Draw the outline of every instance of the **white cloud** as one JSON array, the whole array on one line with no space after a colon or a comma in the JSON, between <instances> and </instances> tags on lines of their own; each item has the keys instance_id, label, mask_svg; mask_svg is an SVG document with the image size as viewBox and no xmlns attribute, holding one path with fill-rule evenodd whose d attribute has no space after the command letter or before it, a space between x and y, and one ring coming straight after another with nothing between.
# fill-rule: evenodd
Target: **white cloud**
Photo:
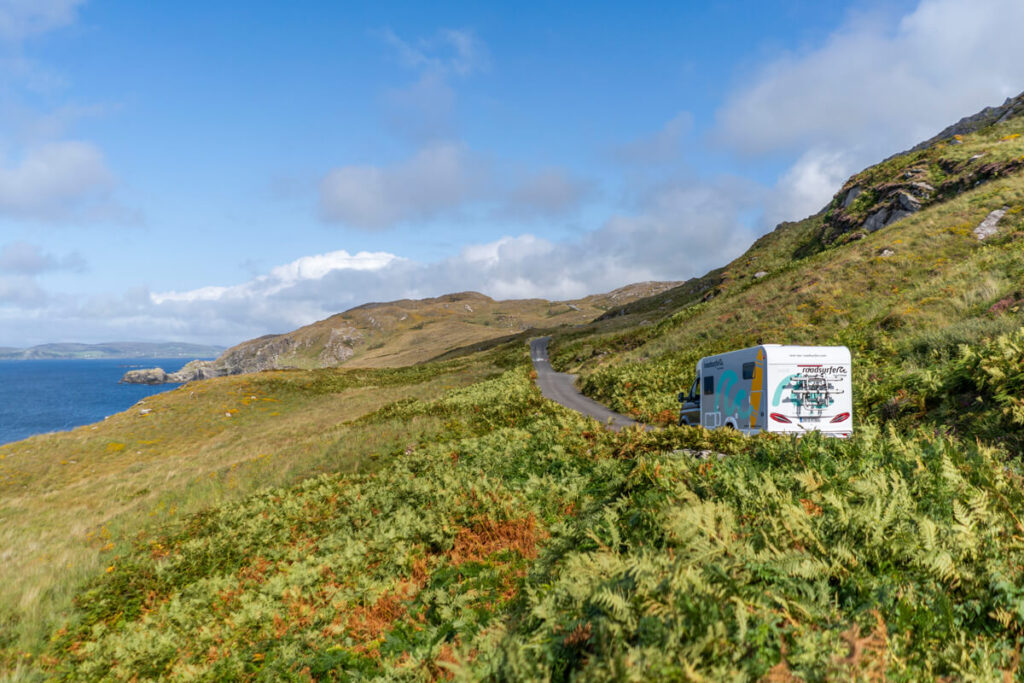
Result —
<instances>
[{"instance_id":1,"label":"white cloud","mask_svg":"<svg viewBox=\"0 0 1024 683\"><path fill-rule=\"evenodd\" d=\"M931 137L951 122L1024 91L1024 41L1006 38L1006 27L1024 24L1024 4L1018 0L921 0L914 10L894 22L880 16L854 15L813 50L785 55L761 67L735 89L718 114L715 137L727 147L746 156L799 155L799 159L779 183L798 215L783 216L792 220L822 208L848 174Z\"/></svg>"},{"instance_id":2,"label":"white cloud","mask_svg":"<svg viewBox=\"0 0 1024 683\"><path fill-rule=\"evenodd\" d=\"M27 151L21 159L0 165L0 213L22 218L53 219L64 218L81 210L97 200L103 198L113 185L113 177L106 165L102 152L91 143L72 141L45 143Z\"/></svg>"},{"instance_id":3,"label":"white cloud","mask_svg":"<svg viewBox=\"0 0 1024 683\"><path fill-rule=\"evenodd\" d=\"M379 270L395 259L395 255L385 252L369 252L363 251L353 255L344 250L339 250L330 253L300 258L288 264L273 268L270 273L270 277L288 283L306 279L319 279L333 270L344 270L367 271Z\"/></svg>"},{"instance_id":4,"label":"white cloud","mask_svg":"<svg viewBox=\"0 0 1024 683\"><path fill-rule=\"evenodd\" d=\"M268 274L257 277L246 283L234 286L209 286L183 292L152 293L150 297L153 303L215 301L226 299L244 299L274 295L303 281L320 280L333 271L348 271L359 272L380 270L397 259L395 255L385 252L359 252L353 255L345 250L338 250L333 252L300 258L286 264L272 268Z\"/></svg>"},{"instance_id":5,"label":"white cloud","mask_svg":"<svg viewBox=\"0 0 1024 683\"><path fill-rule=\"evenodd\" d=\"M772 193L767 197L763 224L774 225L783 221L799 220L816 213L823 207L850 175L859 170L850 154L822 149L811 149L806 152L779 178Z\"/></svg>"},{"instance_id":6,"label":"white cloud","mask_svg":"<svg viewBox=\"0 0 1024 683\"><path fill-rule=\"evenodd\" d=\"M33 276L50 270L66 270L81 271L85 269L85 263L80 254L76 252L59 258L42 250L39 246L24 242L11 242L0 248L0 273L27 276Z\"/></svg>"},{"instance_id":7,"label":"white cloud","mask_svg":"<svg viewBox=\"0 0 1024 683\"><path fill-rule=\"evenodd\" d=\"M45 305L49 299L48 295L39 285L35 279L29 276L21 275L8 276L0 275L0 306L13 306L23 309L34 309Z\"/></svg>"},{"instance_id":8,"label":"white cloud","mask_svg":"<svg viewBox=\"0 0 1024 683\"><path fill-rule=\"evenodd\" d=\"M10 41L16 41L70 24L75 18L76 10L85 0L0 0L0 38Z\"/></svg>"},{"instance_id":9,"label":"white cloud","mask_svg":"<svg viewBox=\"0 0 1024 683\"><path fill-rule=\"evenodd\" d=\"M409 159L389 167L352 165L333 169L320 183L320 213L323 219L365 229L381 229L412 220L426 220L445 210L451 209L476 196L487 172L485 165L473 157L463 145L447 142L440 142L426 146Z\"/></svg>"},{"instance_id":10,"label":"white cloud","mask_svg":"<svg viewBox=\"0 0 1024 683\"><path fill-rule=\"evenodd\" d=\"M830 36L822 46L808 53L786 56L761 68L750 82L739 86L719 114L719 135L730 146L744 153L761 154L824 145L894 152L927 138L964 115L996 103L1024 89L1024 41L1000 39L1007 27L1024 23L1024 4L1017 0L922 0L915 10L902 18L892 27L867 19L852 20Z\"/></svg>"},{"instance_id":11,"label":"white cloud","mask_svg":"<svg viewBox=\"0 0 1024 683\"><path fill-rule=\"evenodd\" d=\"M697 185L684 180L664 185L642 198L635 213L614 216L599 229L569 242L554 242L537 235L523 234L466 246L451 257L430 263L417 262L384 252L350 254L344 250L300 258L242 284L181 292L153 293L143 306L150 330L165 329L190 338L227 343L271 332L287 331L365 302L428 297L456 291L477 290L499 299L536 297L563 299L579 297L639 281L679 279L699 275L739 254L756 236L742 218L764 198L759 187L733 178ZM129 306L109 301L93 309L91 315L120 318L119 307L137 316L138 301Z\"/></svg>"},{"instance_id":12,"label":"white cloud","mask_svg":"<svg viewBox=\"0 0 1024 683\"><path fill-rule=\"evenodd\" d=\"M510 190L505 201L504 213L519 217L542 216L548 217L563 214L575 208L594 191L591 183L575 177L565 169L554 167L549 167L528 175Z\"/></svg>"}]
</instances>

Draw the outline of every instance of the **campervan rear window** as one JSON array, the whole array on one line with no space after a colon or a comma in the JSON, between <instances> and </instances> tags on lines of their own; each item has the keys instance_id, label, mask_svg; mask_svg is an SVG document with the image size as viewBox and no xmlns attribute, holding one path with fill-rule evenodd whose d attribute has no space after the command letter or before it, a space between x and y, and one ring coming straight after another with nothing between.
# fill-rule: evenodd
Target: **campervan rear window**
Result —
<instances>
[{"instance_id":1,"label":"campervan rear window","mask_svg":"<svg viewBox=\"0 0 1024 683\"><path fill-rule=\"evenodd\" d=\"M710 395L714 393L714 375L710 375L703 378L703 395Z\"/></svg>"},{"instance_id":2,"label":"campervan rear window","mask_svg":"<svg viewBox=\"0 0 1024 683\"><path fill-rule=\"evenodd\" d=\"M742 364L742 379L747 380L753 379L755 367L755 362L752 362Z\"/></svg>"}]
</instances>

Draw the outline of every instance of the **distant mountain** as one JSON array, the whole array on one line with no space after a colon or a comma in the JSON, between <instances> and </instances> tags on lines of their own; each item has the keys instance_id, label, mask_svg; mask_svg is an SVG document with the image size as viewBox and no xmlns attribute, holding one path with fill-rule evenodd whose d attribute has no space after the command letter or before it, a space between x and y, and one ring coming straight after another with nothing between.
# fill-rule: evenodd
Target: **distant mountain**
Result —
<instances>
[{"instance_id":1,"label":"distant mountain","mask_svg":"<svg viewBox=\"0 0 1024 683\"><path fill-rule=\"evenodd\" d=\"M22 349L0 347L0 360L75 359L157 358L214 358L224 351L224 347L172 342L162 343L132 342L110 342L95 344L67 343L44 344Z\"/></svg>"},{"instance_id":2,"label":"distant mountain","mask_svg":"<svg viewBox=\"0 0 1024 683\"><path fill-rule=\"evenodd\" d=\"M585 324L612 309L675 287L679 282L644 282L626 286L611 292L568 301L533 299L497 301L477 292L462 292L434 298L365 304L285 334L268 335L241 343L227 350L214 361L196 361L169 375L160 369L129 371L122 380L131 383L183 382L220 376L287 368L310 369L326 367L399 367L427 361L454 350L519 334L531 329Z\"/></svg>"}]
</instances>

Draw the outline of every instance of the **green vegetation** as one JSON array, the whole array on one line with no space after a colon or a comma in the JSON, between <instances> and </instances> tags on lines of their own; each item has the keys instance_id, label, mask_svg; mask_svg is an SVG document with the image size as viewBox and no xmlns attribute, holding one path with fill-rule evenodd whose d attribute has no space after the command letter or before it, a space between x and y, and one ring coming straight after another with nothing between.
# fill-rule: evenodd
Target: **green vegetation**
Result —
<instances>
[{"instance_id":1,"label":"green vegetation","mask_svg":"<svg viewBox=\"0 0 1024 683\"><path fill-rule=\"evenodd\" d=\"M742 437L694 428L610 433L541 399L521 369L431 402L403 402L361 420L382 426L423 414L444 415L443 436L390 456L371 473L323 475L290 488L269 490L183 521L117 555L78 597L76 613L41 658L44 669L69 678L130 677L303 679L385 675L417 680L455 674L506 679L665 677L758 677L783 672L811 679L891 675L909 679L943 676L992 678L1015 668L1024 611L1023 480L996 449L918 434L904 437L867 427L851 442ZM734 453L729 458L698 457L701 452Z\"/></svg>"},{"instance_id":2,"label":"green vegetation","mask_svg":"<svg viewBox=\"0 0 1024 683\"><path fill-rule=\"evenodd\" d=\"M592 680L697 679L835 680L1012 679L1018 676L1024 633L1024 183L1015 162L1024 152L1018 117L882 163L850 180L865 191L844 210L845 189L822 214L778 227L730 265L649 297L590 302L605 313L587 326L552 329L555 365L579 374L583 391L623 412L667 426L701 356L758 342L844 344L853 350L856 432L848 441L740 435L691 427L615 433L543 399L530 380L524 334L504 327L504 312L441 298L433 315L407 313L401 303L353 309L361 315L392 313L414 336L387 338L388 363L417 355L415 332L427 327L436 342L431 362L394 368L272 372L191 384L92 427L0 448L0 513L5 582L0 592L0 667L17 679L402 679ZM911 171L937 190L920 211L867 236L844 229L873 211ZM997 234L981 243L971 231L992 210L1008 207ZM545 304L537 316L559 322L576 314ZM446 319L475 315L482 336ZM981 152L997 163L990 174L972 171Z\"/></svg>"},{"instance_id":3,"label":"green vegetation","mask_svg":"<svg viewBox=\"0 0 1024 683\"><path fill-rule=\"evenodd\" d=\"M553 355L555 365L580 374L584 392L622 412L653 422L668 423L677 408L674 394L691 383L696 361L704 355L752 345L759 339L776 343L847 344L855 354L855 406L859 417L886 420L898 416L923 418L929 408L909 409L937 399L918 392L923 367L934 377L957 371L953 366L961 344L979 347L1024 325L1024 251L1021 246L1024 235L1024 178L1017 176L984 185L941 205L934 206L863 239L790 261L762 279L725 278L715 298L664 317L656 325L559 339ZM938 422L959 429L959 433L992 439L997 433L1016 439L1003 423L981 424L960 416L966 411L945 410ZM1003 220L1000 235L980 243L970 231L992 210L1004 206L1012 207ZM775 254L787 252L806 235L807 223L784 226L798 234L787 241L777 238ZM984 403L996 399L987 386L979 386L970 399ZM757 256L753 251L725 269L729 274ZM882 256L883 249L893 250L892 256Z\"/></svg>"}]
</instances>

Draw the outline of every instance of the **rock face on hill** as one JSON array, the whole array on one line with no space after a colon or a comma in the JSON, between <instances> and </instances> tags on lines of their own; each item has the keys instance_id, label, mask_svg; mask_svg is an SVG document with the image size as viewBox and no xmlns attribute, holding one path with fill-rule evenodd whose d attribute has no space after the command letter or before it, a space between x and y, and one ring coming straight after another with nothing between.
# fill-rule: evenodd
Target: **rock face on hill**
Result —
<instances>
[{"instance_id":1,"label":"rock face on hill","mask_svg":"<svg viewBox=\"0 0 1024 683\"><path fill-rule=\"evenodd\" d=\"M121 381L128 383L180 383L215 377L289 368L309 369L347 365L355 367L392 367L425 361L455 349L521 332L534 327L586 324L612 308L674 288L678 282L645 282L627 286L608 293L571 301L555 302L540 299L497 301L477 292L463 292L430 299L365 304L286 334L270 335L244 342L227 350L215 360L194 360L174 374L158 369L131 371Z\"/></svg>"},{"instance_id":2,"label":"rock face on hill","mask_svg":"<svg viewBox=\"0 0 1024 683\"><path fill-rule=\"evenodd\" d=\"M1000 144L1012 142L1018 138L1019 119L1024 118L1024 93L997 107L989 107L948 127L934 137L903 153L894 156L851 177L826 208L822 241L827 245L841 241L848 236L875 232L913 214L929 205L950 199L984 182L1019 172L1024 166L1024 157L1001 153Z\"/></svg>"}]
</instances>

